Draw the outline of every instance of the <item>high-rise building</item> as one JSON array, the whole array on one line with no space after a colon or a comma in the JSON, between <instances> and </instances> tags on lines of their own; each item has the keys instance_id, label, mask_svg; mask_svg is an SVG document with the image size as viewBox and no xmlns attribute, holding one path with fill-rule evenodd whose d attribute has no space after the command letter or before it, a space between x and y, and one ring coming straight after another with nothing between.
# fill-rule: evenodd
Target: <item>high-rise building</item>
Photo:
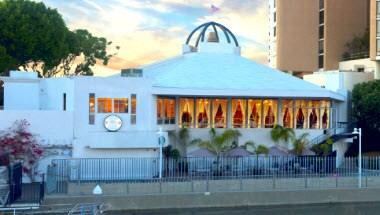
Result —
<instances>
[{"instance_id":1,"label":"high-rise building","mask_svg":"<svg viewBox=\"0 0 380 215\"><path fill-rule=\"evenodd\" d=\"M370 59L376 62L376 70L375 77L376 79L380 79L380 1L378 0L371 0L370 7Z\"/></svg>"},{"instance_id":2,"label":"high-rise building","mask_svg":"<svg viewBox=\"0 0 380 215\"><path fill-rule=\"evenodd\" d=\"M369 27L369 22L370 0L273 0L269 0L269 16L270 28L269 33L270 37L269 44L269 65L280 70L292 73L299 76L321 70L337 70L343 54L347 49L346 44L351 41L354 37L362 35ZM375 5L377 0L371 0Z\"/></svg>"}]
</instances>

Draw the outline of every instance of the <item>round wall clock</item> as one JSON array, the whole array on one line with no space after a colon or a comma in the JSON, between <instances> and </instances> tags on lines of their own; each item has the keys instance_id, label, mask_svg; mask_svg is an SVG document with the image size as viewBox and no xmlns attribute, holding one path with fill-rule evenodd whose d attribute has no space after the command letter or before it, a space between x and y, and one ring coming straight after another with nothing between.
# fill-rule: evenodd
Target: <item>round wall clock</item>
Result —
<instances>
[{"instance_id":1,"label":"round wall clock","mask_svg":"<svg viewBox=\"0 0 380 215\"><path fill-rule=\"evenodd\" d=\"M109 131L114 132L120 130L120 129L122 126L122 122L121 118L115 115L108 115L104 120L104 127Z\"/></svg>"}]
</instances>

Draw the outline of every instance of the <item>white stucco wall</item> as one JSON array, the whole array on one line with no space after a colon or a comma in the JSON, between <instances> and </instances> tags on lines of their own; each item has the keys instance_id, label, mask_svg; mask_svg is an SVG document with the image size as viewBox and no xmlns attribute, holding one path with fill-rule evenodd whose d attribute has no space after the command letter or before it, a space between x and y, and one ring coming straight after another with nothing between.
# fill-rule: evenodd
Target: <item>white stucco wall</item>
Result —
<instances>
[{"instance_id":1,"label":"white stucco wall","mask_svg":"<svg viewBox=\"0 0 380 215\"><path fill-rule=\"evenodd\" d=\"M17 80L4 82L4 110L39 110L39 85L38 81L33 80L25 82L21 82Z\"/></svg>"},{"instance_id":2,"label":"white stucco wall","mask_svg":"<svg viewBox=\"0 0 380 215\"><path fill-rule=\"evenodd\" d=\"M74 111L74 86L73 81L69 78L51 78L49 79L41 79L40 86L40 110L50 110L63 111L63 94L66 93L66 111Z\"/></svg>"}]
</instances>

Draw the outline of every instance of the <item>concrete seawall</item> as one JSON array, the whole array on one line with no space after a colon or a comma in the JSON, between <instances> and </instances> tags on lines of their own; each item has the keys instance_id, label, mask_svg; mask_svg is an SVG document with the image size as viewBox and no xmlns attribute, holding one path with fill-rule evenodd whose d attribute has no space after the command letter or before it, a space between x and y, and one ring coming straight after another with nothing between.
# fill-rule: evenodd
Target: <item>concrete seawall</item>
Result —
<instances>
[{"instance_id":1,"label":"concrete seawall","mask_svg":"<svg viewBox=\"0 0 380 215\"><path fill-rule=\"evenodd\" d=\"M92 196L48 196L43 205L45 210L52 208L58 205L65 205L68 207L80 203L92 203L100 201L111 206L110 210L143 210L166 209L190 208L225 207L245 207L285 205L315 204L338 203L344 203L353 202L357 203L364 202L380 202L380 188L362 189L337 189L315 190L271 191L241 192L230 192L174 194L147 195L133 196L115 196L105 195L100 198L96 198Z\"/></svg>"}]
</instances>

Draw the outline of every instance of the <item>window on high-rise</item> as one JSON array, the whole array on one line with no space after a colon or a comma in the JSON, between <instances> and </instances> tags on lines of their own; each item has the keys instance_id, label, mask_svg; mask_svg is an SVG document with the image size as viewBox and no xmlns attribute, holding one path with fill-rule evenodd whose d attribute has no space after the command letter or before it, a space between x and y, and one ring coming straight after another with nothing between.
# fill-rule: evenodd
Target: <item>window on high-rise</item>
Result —
<instances>
[{"instance_id":1,"label":"window on high-rise","mask_svg":"<svg viewBox=\"0 0 380 215\"><path fill-rule=\"evenodd\" d=\"M319 55L318 60L318 68L323 68L324 66L324 55Z\"/></svg>"},{"instance_id":2,"label":"window on high-rise","mask_svg":"<svg viewBox=\"0 0 380 215\"><path fill-rule=\"evenodd\" d=\"M319 54L324 53L324 40L320 40L318 45L319 53Z\"/></svg>"},{"instance_id":3,"label":"window on high-rise","mask_svg":"<svg viewBox=\"0 0 380 215\"><path fill-rule=\"evenodd\" d=\"M276 37L276 25L273 29L273 36Z\"/></svg>"},{"instance_id":4,"label":"window on high-rise","mask_svg":"<svg viewBox=\"0 0 380 215\"><path fill-rule=\"evenodd\" d=\"M380 39L377 39L376 46L377 54L379 57L380 53Z\"/></svg>"},{"instance_id":5,"label":"window on high-rise","mask_svg":"<svg viewBox=\"0 0 380 215\"><path fill-rule=\"evenodd\" d=\"M324 37L324 26L322 25L320 26L319 27L319 39L323 39Z\"/></svg>"},{"instance_id":6,"label":"window on high-rise","mask_svg":"<svg viewBox=\"0 0 380 215\"><path fill-rule=\"evenodd\" d=\"M376 13L379 18L380 16L380 1L377 1L376 4Z\"/></svg>"},{"instance_id":7,"label":"window on high-rise","mask_svg":"<svg viewBox=\"0 0 380 215\"><path fill-rule=\"evenodd\" d=\"M275 23L276 21L276 12L273 13L273 19Z\"/></svg>"},{"instance_id":8,"label":"window on high-rise","mask_svg":"<svg viewBox=\"0 0 380 215\"><path fill-rule=\"evenodd\" d=\"M376 23L376 33L377 35L375 36L379 37L380 35L380 20L377 20Z\"/></svg>"},{"instance_id":9,"label":"window on high-rise","mask_svg":"<svg viewBox=\"0 0 380 215\"><path fill-rule=\"evenodd\" d=\"M319 9L324 9L324 0L319 0Z\"/></svg>"},{"instance_id":10,"label":"window on high-rise","mask_svg":"<svg viewBox=\"0 0 380 215\"><path fill-rule=\"evenodd\" d=\"M323 24L324 22L324 11L320 11L319 14L319 24Z\"/></svg>"}]
</instances>

